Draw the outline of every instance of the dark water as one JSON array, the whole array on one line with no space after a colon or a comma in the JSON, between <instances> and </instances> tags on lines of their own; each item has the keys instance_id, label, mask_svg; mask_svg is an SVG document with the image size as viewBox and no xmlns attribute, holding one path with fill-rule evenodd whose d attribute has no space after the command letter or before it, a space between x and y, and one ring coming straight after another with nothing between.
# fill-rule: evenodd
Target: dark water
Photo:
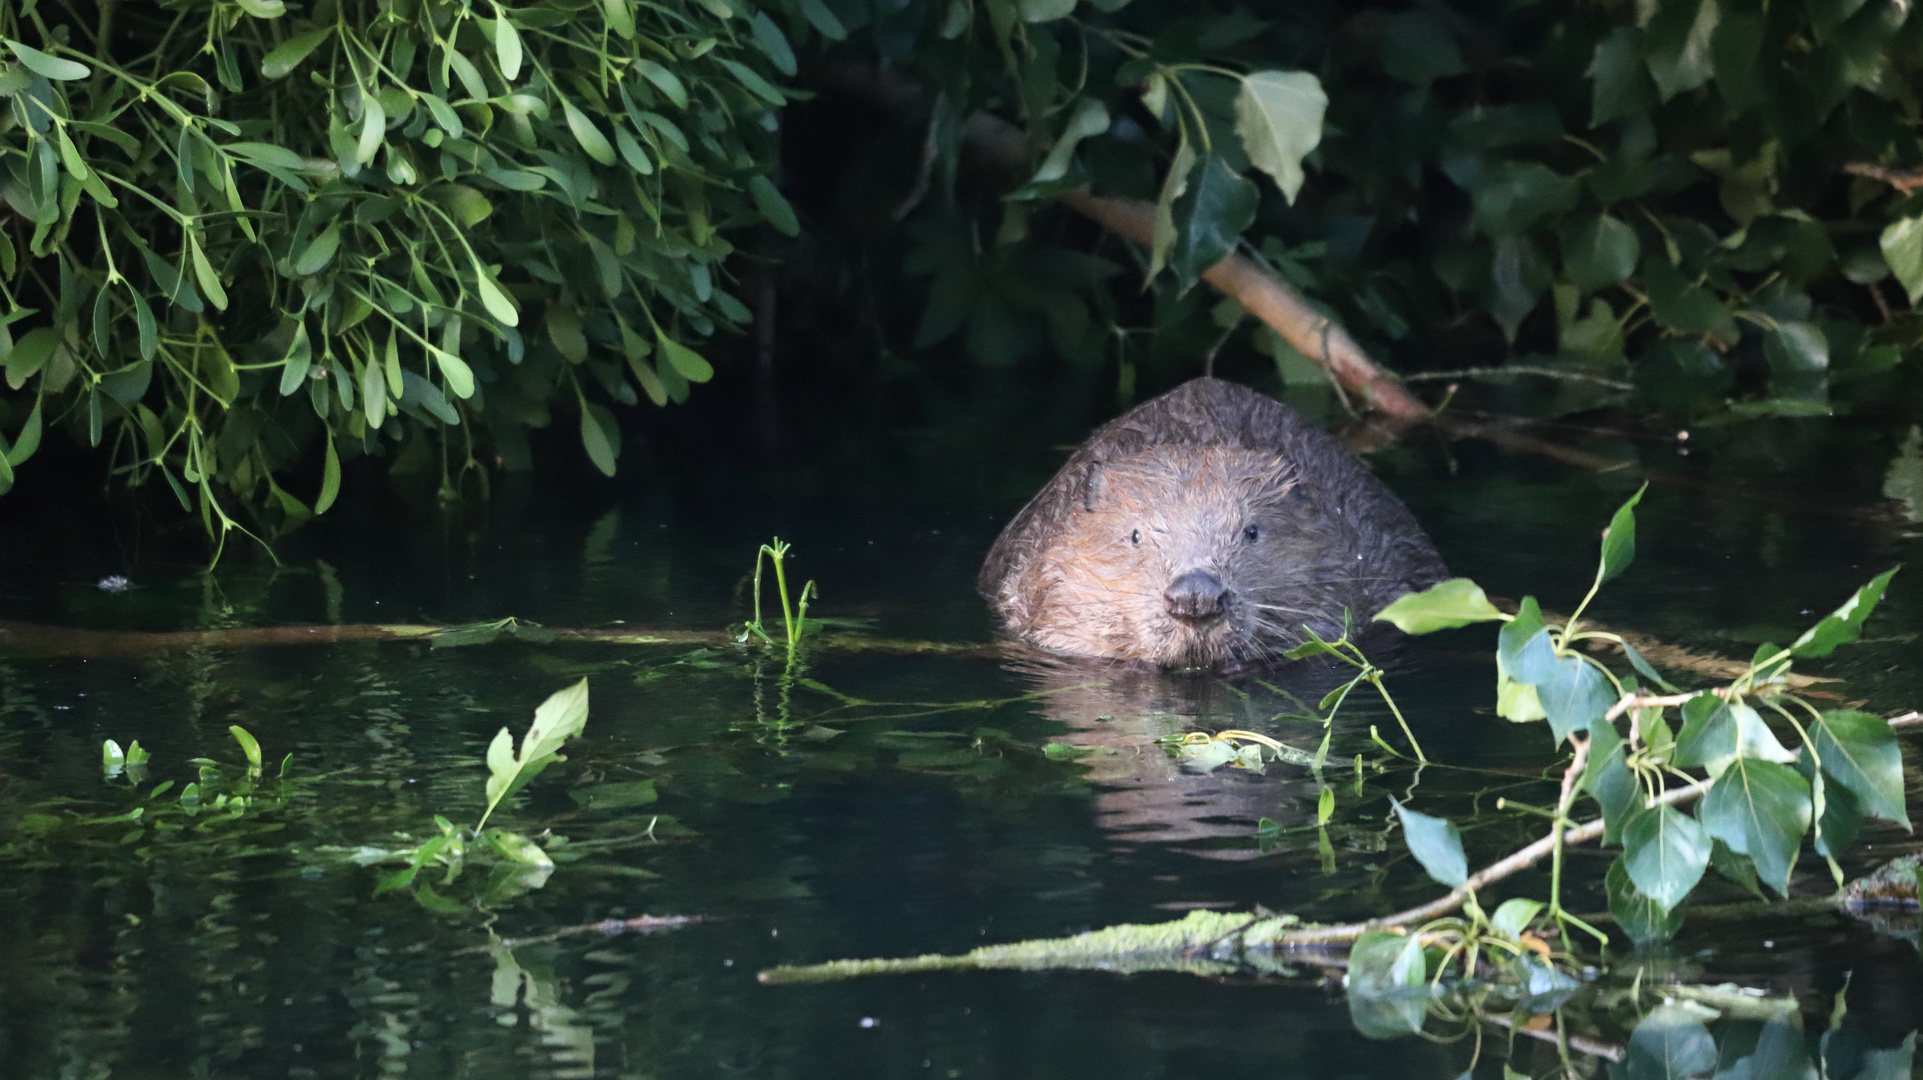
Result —
<instances>
[{"instance_id":1,"label":"dark water","mask_svg":"<svg viewBox=\"0 0 1923 1080\"><path fill-rule=\"evenodd\" d=\"M1366 1040L1320 969L1286 980L985 971L766 988L754 976L769 965L940 952L1258 904L1328 922L1379 914L1434 894L1385 820L1392 793L1440 813L1486 812L1465 834L1473 865L1531 839L1541 825L1492 811L1498 795L1540 805L1554 799L1548 734L1494 716L1490 629L1427 638L1394 654L1390 683L1431 757L1469 769L1353 768L1373 724L1400 746L1387 710L1358 696L1337 721L1328 775L1338 806L1326 835L1313 827L1320 784L1302 767L1187 775L1149 743L1169 731L1250 727L1313 750L1322 728L1287 716L1329 685L1313 671L1261 683L1123 678L1093 686L969 659L823 652L787 682L779 656L735 650L514 643L440 650L404 643L181 651L135 659L0 657L0 1073L31 1078L260 1077L1457 1076L1474 1061L1476 1038ZM640 451L617 482L503 483L487 504L445 510L370 473L334 516L281 542L279 568L240 544L211 576L196 573L192 546L137 515L93 509L55 487L21 492L0 520L0 609L6 618L106 629L172 629L338 622L458 623L513 615L551 625L713 629L742 622L755 546L776 534L796 544L795 574L820 582L818 613L892 638L979 641L991 630L971 577L995 531L1101 409L1084 393L989 386L958 398L922 388L912 403L785 416L777 434L696 415ZM1630 466L1599 473L1481 444L1418 435L1373 461L1416 510L1456 572L1565 612L1588 586L1600 524L1648 473L1637 563L1592 609L1600 620L1728 656L1789 639L1875 573L1918 554L1918 528L1923 471L1907 421L1786 421L1672 435L1576 428L1536 433ZM1736 978L1805 1000L1806 1045L1839 1076L1903 1074L1923 972L1911 944L1826 917L1692 927L1650 970L1702 982ZM559 865L534 889L474 858L454 882L427 871L446 912L374 888L399 863L362 864L438 835L434 815L471 826L485 803L485 745L503 725L519 735L542 698L585 675L593 698L585 738L489 822L542 839ZM1884 713L1923 705L1915 659L1923 590L1899 575L1865 642L1820 666ZM202 774L209 799L244 772L229 724L258 736L271 772L246 810L181 812L179 789ZM1784 1026L1724 1020L1705 1060L1790 1062ZM1476 1075L1554 1070L1554 1048L1487 1028ZM606 936L569 929L642 914L699 916L673 932ZM152 751L144 782L102 777L106 738ZM1603 857L1575 855L1570 906L1600 910ZM1655 999L1609 1007L1615 1043ZM1806 858L1797 890L1826 892L1828 869ZM1901 832L1883 831L1866 858L1907 849ZM1850 1009L1820 1047L1814 1036L1839 999ZM1509 882L1503 895L1541 891L1538 874ZM131 578L126 593L94 587L108 573Z\"/></svg>"}]
</instances>

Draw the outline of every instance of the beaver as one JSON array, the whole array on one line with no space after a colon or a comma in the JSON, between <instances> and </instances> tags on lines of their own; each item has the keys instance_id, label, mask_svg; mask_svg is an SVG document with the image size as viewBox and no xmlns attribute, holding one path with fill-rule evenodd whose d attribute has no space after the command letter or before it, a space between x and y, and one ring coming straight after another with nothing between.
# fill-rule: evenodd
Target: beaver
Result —
<instances>
[{"instance_id":1,"label":"beaver","mask_svg":"<svg viewBox=\"0 0 1923 1080\"><path fill-rule=\"evenodd\" d=\"M1343 634L1347 617L1360 627L1394 599L1447 578L1442 560L1405 506L1344 447L1284 404L1237 384L1203 376L1142 404L1098 429L999 535L977 582L1011 634L1049 652L1183 669L1234 670L1271 662L1306 639L1305 625L1327 641Z\"/></svg>"}]
</instances>

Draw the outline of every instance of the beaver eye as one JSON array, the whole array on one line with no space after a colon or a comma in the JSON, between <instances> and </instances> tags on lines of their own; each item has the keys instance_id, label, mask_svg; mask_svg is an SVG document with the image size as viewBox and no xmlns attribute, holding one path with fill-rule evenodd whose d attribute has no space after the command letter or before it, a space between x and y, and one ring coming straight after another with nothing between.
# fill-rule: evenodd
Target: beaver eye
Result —
<instances>
[{"instance_id":1,"label":"beaver eye","mask_svg":"<svg viewBox=\"0 0 1923 1080\"><path fill-rule=\"evenodd\" d=\"M1131 544L1138 546L1141 540L1141 535L1139 529L1132 531L1130 538Z\"/></svg>"},{"instance_id":2,"label":"beaver eye","mask_svg":"<svg viewBox=\"0 0 1923 1080\"><path fill-rule=\"evenodd\" d=\"M1248 524L1243 531L1243 535L1246 542L1252 544L1258 542L1260 533L1258 526L1254 524Z\"/></svg>"}]
</instances>

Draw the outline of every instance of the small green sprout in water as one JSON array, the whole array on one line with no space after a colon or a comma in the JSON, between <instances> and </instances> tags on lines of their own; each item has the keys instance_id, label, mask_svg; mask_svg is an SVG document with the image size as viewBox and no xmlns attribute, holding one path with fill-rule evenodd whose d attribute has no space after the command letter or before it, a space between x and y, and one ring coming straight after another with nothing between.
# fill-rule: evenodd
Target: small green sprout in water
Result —
<instances>
[{"instance_id":1,"label":"small green sprout in water","mask_svg":"<svg viewBox=\"0 0 1923 1080\"><path fill-rule=\"evenodd\" d=\"M773 564L777 595L782 610L784 638L788 659L792 662L806 628L807 609L810 599L819 595L815 582L811 579L803 586L798 597L798 605L791 602L785 575L785 560L792 547L777 537L769 544L764 544L758 549L752 585L754 615L736 639L742 644L754 637L771 646L775 643L764 626L761 609L763 560Z\"/></svg>"},{"instance_id":2,"label":"small green sprout in water","mask_svg":"<svg viewBox=\"0 0 1923 1080\"><path fill-rule=\"evenodd\" d=\"M1351 639L1352 630L1349 613L1345 608L1343 633L1335 642L1326 641L1305 625L1310 640L1283 653L1287 659L1298 660L1317 655L1328 655L1357 669L1357 674L1347 682L1329 691L1317 706L1324 714L1325 736L1314 757L1312 767L1319 769L1325 761L1333 731L1333 720L1349 693L1357 686L1366 682L1374 688L1388 706L1419 761L1424 762L1428 760L1396 702L1382 682L1383 671L1369 660ZM1384 618L1397 606L1393 604L1378 619Z\"/></svg>"}]
</instances>

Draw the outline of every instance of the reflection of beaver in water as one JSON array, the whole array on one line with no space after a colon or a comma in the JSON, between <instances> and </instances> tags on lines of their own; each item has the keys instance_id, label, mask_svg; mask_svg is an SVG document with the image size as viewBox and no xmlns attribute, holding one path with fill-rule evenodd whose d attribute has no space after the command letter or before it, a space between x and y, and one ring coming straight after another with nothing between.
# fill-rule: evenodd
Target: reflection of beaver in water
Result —
<instances>
[{"instance_id":1,"label":"reflection of beaver in water","mask_svg":"<svg viewBox=\"0 0 1923 1080\"><path fill-rule=\"evenodd\" d=\"M1306 639L1304 623L1329 640L1342 633L1345 608L1359 628L1395 598L1448 576L1440 559L1406 508L1338 442L1274 399L1221 380L1199 377L1101 427L1004 530L986 560L977 583L1014 635L1056 653L1147 662L1166 667L1222 669L1267 661Z\"/></svg>"}]
</instances>

